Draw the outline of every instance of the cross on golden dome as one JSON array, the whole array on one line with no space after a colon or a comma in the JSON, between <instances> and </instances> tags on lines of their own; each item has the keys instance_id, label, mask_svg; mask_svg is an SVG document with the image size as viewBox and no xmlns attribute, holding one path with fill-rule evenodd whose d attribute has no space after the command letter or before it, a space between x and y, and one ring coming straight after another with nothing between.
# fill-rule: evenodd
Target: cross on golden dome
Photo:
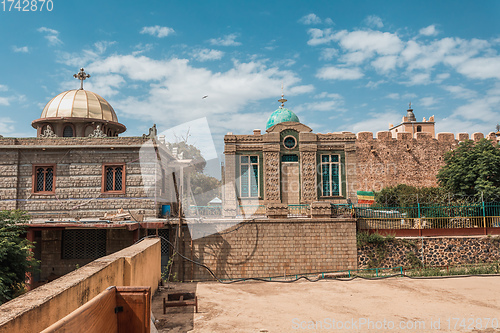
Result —
<instances>
[{"instance_id":1,"label":"cross on golden dome","mask_svg":"<svg viewBox=\"0 0 500 333\"><path fill-rule=\"evenodd\" d=\"M90 74L85 73L84 68L81 68L79 73L73 75L74 77L75 78L80 80L81 82L81 86L80 90L83 90L83 81L87 79L88 78L90 78Z\"/></svg>"}]
</instances>

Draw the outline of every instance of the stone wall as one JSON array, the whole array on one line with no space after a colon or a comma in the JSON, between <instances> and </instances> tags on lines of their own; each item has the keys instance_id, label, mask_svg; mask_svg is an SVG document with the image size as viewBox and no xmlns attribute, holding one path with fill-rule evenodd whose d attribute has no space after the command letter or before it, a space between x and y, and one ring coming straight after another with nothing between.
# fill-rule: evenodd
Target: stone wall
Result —
<instances>
[{"instance_id":1,"label":"stone wall","mask_svg":"<svg viewBox=\"0 0 500 333\"><path fill-rule=\"evenodd\" d=\"M402 266L407 267L418 266L419 262L427 266L448 266L477 263L492 262L496 262L500 261L500 237L477 236L479 237L435 237L415 238L396 238L391 241L386 241L380 244L369 244L358 248L358 268L379 267L393 267Z\"/></svg>"},{"instance_id":2,"label":"stone wall","mask_svg":"<svg viewBox=\"0 0 500 333\"><path fill-rule=\"evenodd\" d=\"M352 269L356 269L356 226L354 220L348 219L277 219L276 221L254 220L239 223L232 226L212 224L189 224L189 230L194 240L185 239L184 255L196 261L206 264L220 279L230 279L256 277L269 277ZM205 268L184 261L185 280L202 280L213 279ZM200 233L209 235L199 238L195 236ZM219 233L215 230L224 230Z\"/></svg>"},{"instance_id":3,"label":"stone wall","mask_svg":"<svg viewBox=\"0 0 500 333\"><path fill-rule=\"evenodd\" d=\"M40 281L52 280L57 277L64 275L74 270L78 267L82 267L92 261L92 259L62 259L62 230L59 229L55 230L46 229L41 231L41 239L36 246L41 246L41 250ZM133 232L123 229L106 229L106 256L132 245L134 242L134 237Z\"/></svg>"},{"instance_id":4,"label":"stone wall","mask_svg":"<svg viewBox=\"0 0 500 333\"><path fill-rule=\"evenodd\" d=\"M119 138L46 138L0 139L0 209L19 209L28 211L34 219L41 218L56 218L73 219L102 217L106 212L111 212L121 208L150 216L157 216L161 203L167 204L175 201L175 193L172 178L173 167L168 166L172 158L163 146L155 150L149 142L150 149L145 152L147 140L139 137L121 137ZM103 164L125 164L125 194L116 194L102 192ZM49 194L33 193L33 165L55 164L55 193ZM161 161L157 162L157 155Z\"/></svg>"},{"instance_id":5,"label":"stone wall","mask_svg":"<svg viewBox=\"0 0 500 333\"><path fill-rule=\"evenodd\" d=\"M413 186L437 186L436 176L439 170L444 164L444 154L448 151L454 149L461 142L469 139L469 135L465 133L459 133L456 139L452 133L439 133L435 139L428 133L416 133L416 139L413 139L411 133L403 132L398 133L395 140L389 131L378 132L375 139L372 132L361 132L357 134L356 147L356 160L349 162L355 165L347 166L357 174L357 181L350 183L350 190L354 193L359 190L379 191L384 187L405 184ZM470 139L477 141L484 137L483 133L474 133ZM496 137L494 133L490 133L486 138L493 139L496 143Z\"/></svg>"}]
</instances>

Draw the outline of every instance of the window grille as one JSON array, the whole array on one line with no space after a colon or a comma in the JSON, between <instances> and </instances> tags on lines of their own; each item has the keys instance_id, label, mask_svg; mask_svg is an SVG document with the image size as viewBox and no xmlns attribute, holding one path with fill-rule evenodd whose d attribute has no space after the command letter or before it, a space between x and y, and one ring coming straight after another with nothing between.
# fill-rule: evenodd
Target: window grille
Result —
<instances>
[{"instance_id":1,"label":"window grille","mask_svg":"<svg viewBox=\"0 0 500 333\"><path fill-rule=\"evenodd\" d=\"M124 192L124 178L125 172L124 174L125 165L105 165L103 169L103 192Z\"/></svg>"},{"instance_id":2,"label":"window grille","mask_svg":"<svg viewBox=\"0 0 500 333\"><path fill-rule=\"evenodd\" d=\"M63 230L62 237L62 259L91 259L93 260L102 257L106 255L106 230L100 229L73 229L69 230Z\"/></svg>"},{"instance_id":3,"label":"window grille","mask_svg":"<svg viewBox=\"0 0 500 333\"><path fill-rule=\"evenodd\" d=\"M33 188L33 192L36 193L54 192L55 174L54 170L56 169L54 165L49 166L34 166Z\"/></svg>"},{"instance_id":4,"label":"window grille","mask_svg":"<svg viewBox=\"0 0 500 333\"><path fill-rule=\"evenodd\" d=\"M240 158L240 197L258 197L259 193L259 163L258 156L254 156L242 155Z\"/></svg>"},{"instance_id":5,"label":"window grille","mask_svg":"<svg viewBox=\"0 0 500 333\"><path fill-rule=\"evenodd\" d=\"M161 254L164 255L168 255L170 250L168 242L165 240L169 240L169 230L167 229L158 229L158 236L162 237L161 240ZM156 235L156 229L148 229L147 232L148 236L155 235Z\"/></svg>"},{"instance_id":6,"label":"window grille","mask_svg":"<svg viewBox=\"0 0 500 333\"><path fill-rule=\"evenodd\" d=\"M322 196L339 196L341 191L340 186L340 159L339 155L321 155L321 170L322 192Z\"/></svg>"},{"instance_id":7,"label":"window grille","mask_svg":"<svg viewBox=\"0 0 500 333\"><path fill-rule=\"evenodd\" d=\"M283 162L298 162L298 155L290 154L283 154L281 160Z\"/></svg>"}]
</instances>

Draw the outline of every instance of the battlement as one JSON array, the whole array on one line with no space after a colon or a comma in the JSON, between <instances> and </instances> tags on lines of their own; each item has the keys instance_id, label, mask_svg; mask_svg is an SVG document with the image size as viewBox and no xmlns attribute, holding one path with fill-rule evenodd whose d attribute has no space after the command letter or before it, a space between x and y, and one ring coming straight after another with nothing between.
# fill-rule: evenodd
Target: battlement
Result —
<instances>
[{"instance_id":1,"label":"battlement","mask_svg":"<svg viewBox=\"0 0 500 333\"><path fill-rule=\"evenodd\" d=\"M374 137L373 132L361 132L357 133L357 141L370 141L374 140L383 141L410 141L414 140L419 141L429 141L434 140L445 143L460 142L466 141L470 139L476 142L484 138L486 138L495 142L500 140L493 131L485 136L483 133L475 132L470 138L468 133L460 133L456 136L452 133L444 132L436 134L436 138L432 138L431 133L422 132L416 133L416 138L412 139L412 133L408 132L400 132L396 133L396 138L393 138L391 131L380 131L376 133L376 137Z\"/></svg>"}]
</instances>

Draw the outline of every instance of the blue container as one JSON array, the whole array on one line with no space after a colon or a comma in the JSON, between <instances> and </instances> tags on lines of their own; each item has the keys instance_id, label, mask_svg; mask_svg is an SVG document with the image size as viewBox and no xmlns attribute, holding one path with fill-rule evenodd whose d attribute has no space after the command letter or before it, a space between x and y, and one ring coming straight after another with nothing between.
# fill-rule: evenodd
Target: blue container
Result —
<instances>
[{"instance_id":1,"label":"blue container","mask_svg":"<svg viewBox=\"0 0 500 333\"><path fill-rule=\"evenodd\" d=\"M161 215L164 217L169 217L171 213L171 206L169 205L162 205L161 208Z\"/></svg>"}]
</instances>

